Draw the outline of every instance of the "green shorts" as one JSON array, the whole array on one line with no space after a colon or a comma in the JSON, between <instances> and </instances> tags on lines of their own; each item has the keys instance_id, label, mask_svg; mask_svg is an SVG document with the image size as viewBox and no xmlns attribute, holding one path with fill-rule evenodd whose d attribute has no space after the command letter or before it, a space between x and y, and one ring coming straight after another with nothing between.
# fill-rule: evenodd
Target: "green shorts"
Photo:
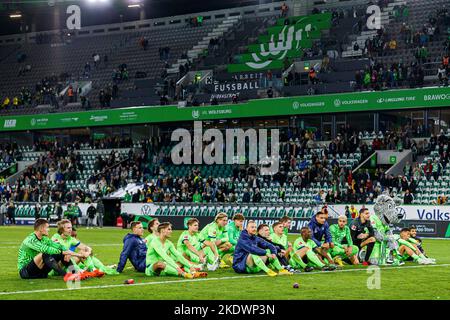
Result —
<instances>
[{"instance_id":1,"label":"green shorts","mask_svg":"<svg viewBox=\"0 0 450 320\"><path fill-rule=\"evenodd\" d=\"M247 273L251 274L260 272L261 270L258 266L254 266L250 267L251 266L246 266L246 273Z\"/></svg>"}]
</instances>

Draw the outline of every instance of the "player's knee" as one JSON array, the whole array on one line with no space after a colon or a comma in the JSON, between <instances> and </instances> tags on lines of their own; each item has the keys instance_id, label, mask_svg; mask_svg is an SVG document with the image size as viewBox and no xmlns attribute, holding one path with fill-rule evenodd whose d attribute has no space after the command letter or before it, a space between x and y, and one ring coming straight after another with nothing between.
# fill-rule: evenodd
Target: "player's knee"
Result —
<instances>
[{"instance_id":1,"label":"player's knee","mask_svg":"<svg viewBox=\"0 0 450 320\"><path fill-rule=\"evenodd\" d=\"M157 262L156 264L155 262L153 269L155 270L153 271L161 270L165 269L166 266L165 263L161 262Z\"/></svg>"}]
</instances>

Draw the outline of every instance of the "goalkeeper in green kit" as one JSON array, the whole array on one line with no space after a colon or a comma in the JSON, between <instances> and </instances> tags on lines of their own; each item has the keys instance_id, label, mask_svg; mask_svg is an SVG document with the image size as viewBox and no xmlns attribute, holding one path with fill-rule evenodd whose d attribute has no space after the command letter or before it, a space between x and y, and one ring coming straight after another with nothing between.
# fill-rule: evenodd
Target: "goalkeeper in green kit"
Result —
<instances>
[{"instance_id":1,"label":"goalkeeper in green kit","mask_svg":"<svg viewBox=\"0 0 450 320\"><path fill-rule=\"evenodd\" d=\"M22 279L32 279L47 278L52 269L57 274L64 277L64 281L69 282L80 279L79 273L66 272L63 267L70 267L72 263L70 258L76 254L71 251L67 250L61 245L52 241L48 236L49 230L49 225L47 220L38 218L34 224L34 232L27 236L22 243L19 249L18 256L18 266L19 274Z\"/></svg>"},{"instance_id":2,"label":"goalkeeper in green kit","mask_svg":"<svg viewBox=\"0 0 450 320\"><path fill-rule=\"evenodd\" d=\"M180 276L189 279L208 276L206 272L196 272L197 267L185 258L183 256L175 247L169 239L172 233L172 225L168 222L163 222L158 227L159 237L157 237L148 245L145 274L148 276Z\"/></svg>"},{"instance_id":3,"label":"goalkeeper in green kit","mask_svg":"<svg viewBox=\"0 0 450 320\"><path fill-rule=\"evenodd\" d=\"M205 226L200 233L200 240L204 246L204 252L208 257L214 254L214 263L208 266L208 270L212 271L216 270L219 266L222 268L228 267L227 263L222 259L227 253L232 253L232 244L229 242L228 235L226 228L225 228L228 222L228 218L226 214L222 212L217 214L213 222Z\"/></svg>"},{"instance_id":4,"label":"goalkeeper in green kit","mask_svg":"<svg viewBox=\"0 0 450 320\"><path fill-rule=\"evenodd\" d=\"M342 260L349 260L351 264L355 265L359 265L358 254L359 250L357 246L353 245L350 229L347 225L347 217L343 215L338 217L338 223L330 226L330 231L334 245L330 252L331 256L338 265L343 266Z\"/></svg>"}]
</instances>

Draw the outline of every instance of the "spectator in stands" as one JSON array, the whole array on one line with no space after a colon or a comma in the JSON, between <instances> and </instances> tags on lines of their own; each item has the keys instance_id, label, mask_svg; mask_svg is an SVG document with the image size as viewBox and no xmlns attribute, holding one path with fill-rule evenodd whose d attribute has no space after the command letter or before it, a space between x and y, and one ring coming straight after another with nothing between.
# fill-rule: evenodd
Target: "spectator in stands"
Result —
<instances>
[{"instance_id":1,"label":"spectator in stands","mask_svg":"<svg viewBox=\"0 0 450 320\"><path fill-rule=\"evenodd\" d=\"M412 194L411 194L409 189L407 189L405 193L404 198L403 200L404 204L412 204L412 203L414 199Z\"/></svg>"},{"instance_id":2,"label":"spectator in stands","mask_svg":"<svg viewBox=\"0 0 450 320\"><path fill-rule=\"evenodd\" d=\"M447 71L448 67L446 68L443 63L438 69L437 75L441 86L448 86L449 84Z\"/></svg>"},{"instance_id":3,"label":"spectator in stands","mask_svg":"<svg viewBox=\"0 0 450 320\"><path fill-rule=\"evenodd\" d=\"M320 81L319 80L317 76L316 69L315 71L314 67L311 67L308 74L308 77L311 84L316 84Z\"/></svg>"},{"instance_id":4,"label":"spectator in stands","mask_svg":"<svg viewBox=\"0 0 450 320\"><path fill-rule=\"evenodd\" d=\"M289 9L289 8L286 4L284 1L281 7L281 17L287 17Z\"/></svg>"},{"instance_id":5,"label":"spectator in stands","mask_svg":"<svg viewBox=\"0 0 450 320\"><path fill-rule=\"evenodd\" d=\"M269 87L269 88L266 93L268 98L273 98L273 91L272 87Z\"/></svg>"},{"instance_id":6,"label":"spectator in stands","mask_svg":"<svg viewBox=\"0 0 450 320\"><path fill-rule=\"evenodd\" d=\"M2 108L4 109L8 108L10 104L10 99L7 95L7 97L5 97L4 101L3 99Z\"/></svg>"}]
</instances>

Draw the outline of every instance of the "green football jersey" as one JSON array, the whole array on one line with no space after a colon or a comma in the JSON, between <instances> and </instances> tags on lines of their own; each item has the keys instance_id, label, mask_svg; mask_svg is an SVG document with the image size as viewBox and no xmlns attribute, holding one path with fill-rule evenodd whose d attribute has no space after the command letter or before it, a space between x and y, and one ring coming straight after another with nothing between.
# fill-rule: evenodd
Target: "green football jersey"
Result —
<instances>
[{"instance_id":1,"label":"green football jersey","mask_svg":"<svg viewBox=\"0 0 450 320\"><path fill-rule=\"evenodd\" d=\"M188 249L185 243L186 239L196 250L201 250L201 243L199 239L199 235L198 232L197 232L192 235L190 234L188 230L185 230L180 236L177 243L177 249L181 251L184 251L188 250Z\"/></svg>"},{"instance_id":2,"label":"green football jersey","mask_svg":"<svg viewBox=\"0 0 450 320\"><path fill-rule=\"evenodd\" d=\"M272 242L276 243L276 244L280 245L286 249L288 248L288 239L286 234L284 233L280 236L275 233L271 233L270 236L272 240Z\"/></svg>"},{"instance_id":3,"label":"green football jersey","mask_svg":"<svg viewBox=\"0 0 450 320\"><path fill-rule=\"evenodd\" d=\"M207 225L202 229L200 233L200 237L201 241L210 240L216 241L217 240L221 240L224 242L228 241L227 229L218 226L216 222L211 222L211 223Z\"/></svg>"},{"instance_id":4,"label":"green football jersey","mask_svg":"<svg viewBox=\"0 0 450 320\"><path fill-rule=\"evenodd\" d=\"M176 262L180 262L184 266L188 268L190 267L189 261L186 260L179 251L178 251L170 240L166 240L163 245L160 238L155 237L152 241L148 247L146 259L146 265L148 266L153 264L157 262L163 262L172 267L178 269L179 267Z\"/></svg>"},{"instance_id":5,"label":"green football jersey","mask_svg":"<svg viewBox=\"0 0 450 320\"><path fill-rule=\"evenodd\" d=\"M61 245L67 250L75 251L76 247L80 244L80 241L74 237L68 236L65 238L63 238L60 234L56 233L58 234L53 235L51 239L52 241L60 244Z\"/></svg>"},{"instance_id":6,"label":"green football jersey","mask_svg":"<svg viewBox=\"0 0 450 320\"><path fill-rule=\"evenodd\" d=\"M150 244L156 237L156 235L152 233L148 235L145 239L145 241L148 248Z\"/></svg>"},{"instance_id":7,"label":"green football jersey","mask_svg":"<svg viewBox=\"0 0 450 320\"><path fill-rule=\"evenodd\" d=\"M57 243L52 241L49 237L44 236L39 240L34 232L33 232L24 239L19 249L18 256L18 270L20 270L34 259L34 257L40 253L53 254L60 254L64 251L64 247Z\"/></svg>"},{"instance_id":8,"label":"green football jersey","mask_svg":"<svg viewBox=\"0 0 450 320\"><path fill-rule=\"evenodd\" d=\"M226 229L228 237L229 242L233 245L236 245L241 233L241 230L237 227L236 226L234 221L231 221L226 227Z\"/></svg>"},{"instance_id":9,"label":"green football jersey","mask_svg":"<svg viewBox=\"0 0 450 320\"><path fill-rule=\"evenodd\" d=\"M329 229L331 234L333 243L337 246L340 247L342 246L342 242L346 239L346 245L350 245L349 246L353 245L352 239L351 236L350 229L347 225L343 227L345 228L341 229L338 224L332 224Z\"/></svg>"},{"instance_id":10,"label":"green football jersey","mask_svg":"<svg viewBox=\"0 0 450 320\"><path fill-rule=\"evenodd\" d=\"M316 243L311 239L308 239L306 242L300 235L295 241L293 245L293 252L294 252L300 249L305 246L311 249L313 249L317 247Z\"/></svg>"}]
</instances>

